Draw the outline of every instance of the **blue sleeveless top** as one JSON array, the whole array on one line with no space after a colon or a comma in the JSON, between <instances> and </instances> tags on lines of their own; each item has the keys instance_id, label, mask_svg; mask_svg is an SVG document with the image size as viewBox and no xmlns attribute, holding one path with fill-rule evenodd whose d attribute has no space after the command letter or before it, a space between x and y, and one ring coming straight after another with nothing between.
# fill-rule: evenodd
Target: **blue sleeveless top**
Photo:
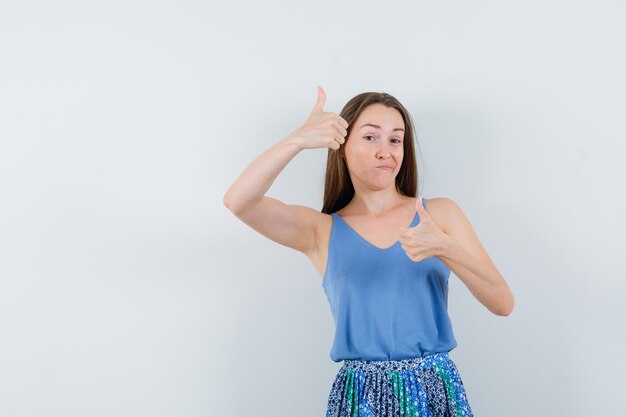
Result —
<instances>
[{"instance_id":1,"label":"blue sleeveless top","mask_svg":"<svg viewBox=\"0 0 626 417\"><path fill-rule=\"evenodd\" d=\"M382 249L372 245L347 224L338 214L332 213L332 223L328 251L328 258L322 286L328 299L335 324L335 333L330 358L336 362L347 359L376 360L397 360L416 357L450 350L457 346L447 308L448 282L450 269L435 256L416 262L412 261L406 254L397 240L390 248ZM417 211L410 227L415 227L419 222Z\"/></svg>"}]
</instances>

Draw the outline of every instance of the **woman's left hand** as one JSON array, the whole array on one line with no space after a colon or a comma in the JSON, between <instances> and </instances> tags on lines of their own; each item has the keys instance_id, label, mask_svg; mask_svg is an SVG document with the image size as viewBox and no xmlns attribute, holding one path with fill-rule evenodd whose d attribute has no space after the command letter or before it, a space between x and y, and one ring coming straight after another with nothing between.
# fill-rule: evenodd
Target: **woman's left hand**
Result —
<instances>
[{"instance_id":1,"label":"woman's left hand","mask_svg":"<svg viewBox=\"0 0 626 417\"><path fill-rule=\"evenodd\" d=\"M403 249L409 258L415 262L418 262L426 258L438 255L451 237L441 231L433 220L424 208L421 196L417 196L416 207L420 222L416 227L410 228L406 227L401 231L401 235L399 240Z\"/></svg>"}]
</instances>

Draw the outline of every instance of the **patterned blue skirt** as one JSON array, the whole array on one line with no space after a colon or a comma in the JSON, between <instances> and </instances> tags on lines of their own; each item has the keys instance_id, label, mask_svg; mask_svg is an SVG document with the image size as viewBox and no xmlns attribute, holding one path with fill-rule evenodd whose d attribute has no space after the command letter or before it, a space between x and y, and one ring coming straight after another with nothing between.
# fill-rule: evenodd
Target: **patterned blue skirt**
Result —
<instances>
[{"instance_id":1,"label":"patterned blue skirt","mask_svg":"<svg viewBox=\"0 0 626 417\"><path fill-rule=\"evenodd\" d=\"M458 369L446 351L411 359L378 361L360 360L345 360L333 382L328 401L326 417L453 417L469 417L473 416Z\"/></svg>"}]
</instances>

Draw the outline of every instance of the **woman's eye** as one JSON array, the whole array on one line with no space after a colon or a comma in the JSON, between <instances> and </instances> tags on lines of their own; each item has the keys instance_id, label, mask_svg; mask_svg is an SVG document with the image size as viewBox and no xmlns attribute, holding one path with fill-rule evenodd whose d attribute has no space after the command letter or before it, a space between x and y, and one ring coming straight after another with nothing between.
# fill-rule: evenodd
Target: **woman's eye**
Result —
<instances>
[{"instance_id":1,"label":"woman's eye","mask_svg":"<svg viewBox=\"0 0 626 417\"><path fill-rule=\"evenodd\" d=\"M394 143L399 144L403 142L399 139L395 138L391 140L395 141L394 142ZM367 138L374 138L375 140L375 137L371 135L367 135L364 137L367 141Z\"/></svg>"}]
</instances>

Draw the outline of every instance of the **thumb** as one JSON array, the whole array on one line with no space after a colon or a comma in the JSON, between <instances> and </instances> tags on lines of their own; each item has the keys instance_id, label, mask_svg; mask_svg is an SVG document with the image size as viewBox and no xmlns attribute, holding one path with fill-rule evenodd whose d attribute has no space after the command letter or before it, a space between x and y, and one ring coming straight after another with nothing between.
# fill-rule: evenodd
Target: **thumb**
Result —
<instances>
[{"instance_id":1,"label":"thumb","mask_svg":"<svg viewBox=\"0 0 626 417\"><path fill-rule=\"evenodd\" d=\"M419 194L418 197L416 200L416 209L420 219L422 219L428 215L423 205L423 200L421 196Z\"/></svg>"},{"instance_id":2,"label":"thumb","mask_svg":"<svg viewBox=\"0 0 626 417\"><path fill-rule=\"evenodd\" d=\"M317 100L311 112L311 114L315 113L324 112L323 108L325 104L326 98L326 94L324 90L323 90L321 86L317 86L317 90L318 94Z\"/></svg>"}]
</instances>

